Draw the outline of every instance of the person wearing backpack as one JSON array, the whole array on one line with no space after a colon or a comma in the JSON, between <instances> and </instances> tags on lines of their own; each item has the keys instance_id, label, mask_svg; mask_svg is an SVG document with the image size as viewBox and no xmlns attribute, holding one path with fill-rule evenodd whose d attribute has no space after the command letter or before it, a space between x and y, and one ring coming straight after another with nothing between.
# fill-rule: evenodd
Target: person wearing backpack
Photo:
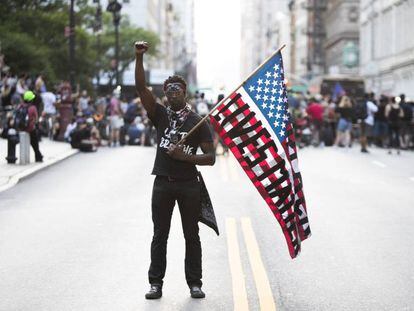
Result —
<instances>
[{"instance_id":1,"label":"person wearing backpack","mask_svg":"<svg viewBox=\"0 0 414 311\"><path fill-rule=\"evenodd\" d=\"M397 150L397 154L400 154L400 136L401 122L404 117L404 113L398 101L396 101L395 97L391 97L391 102L386 107L385 111L385 115L388 121L389 129L389 149L388 153L391 154L393 146Z\"/></svg>"},{"instance_id":2,"label":"person wearing backpack","mask_svg":"<svg viewBox=\"0 0 414 311\"><path fill-rule=\"evenodd\" d=\"M27 132L30 136L30 142L35 154L35 162L43 162L43 156L40 151L39 146L39 140L36 128L36 124L38 120L38 112L34 102L36 95L31 91L26 91L23 96L24 102L17 107L15 113L15 125L18 130Z\"/></svg>"}]
</instances>

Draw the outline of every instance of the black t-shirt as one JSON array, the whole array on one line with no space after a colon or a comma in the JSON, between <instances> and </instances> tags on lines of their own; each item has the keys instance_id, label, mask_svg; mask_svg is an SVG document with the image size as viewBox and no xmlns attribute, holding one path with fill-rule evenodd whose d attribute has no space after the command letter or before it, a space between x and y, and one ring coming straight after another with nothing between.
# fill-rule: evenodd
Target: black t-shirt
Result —
<instances>
[{"instance_id":1,"label":"black t-shirt","mask_svg":"<svg viewBox=\"0 0 414 311\"><path fill-rule=\"evenodd\" d=\"M197 174L197 170L195 165L190 163L173 159L166 153L170 144L170 127L166 108L160 104L156 104L155 115L151 119L157 131L157 151L152 175L167 176L178 179L187 179L196 178ZM196 154L197 150L201 143L206 142L212 142L212 136L207 122L203 122L203 124L193 133L189 137L184 143L184 152L188 154ZM201 119L199 115L191 111L188 116L183 125L178 131L179 139L183 138Z\"/></svg>"}]
</instances>

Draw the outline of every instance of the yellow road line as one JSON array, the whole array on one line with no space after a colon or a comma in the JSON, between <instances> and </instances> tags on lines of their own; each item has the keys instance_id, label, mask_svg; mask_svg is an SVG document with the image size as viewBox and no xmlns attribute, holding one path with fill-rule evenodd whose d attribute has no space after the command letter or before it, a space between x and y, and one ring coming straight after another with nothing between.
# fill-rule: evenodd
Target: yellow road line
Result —
<instances>
[{"instance_id":1,"label":"yellow road line","mask_svg":"<svg viewBox=\"0 0 414 311\"><path fill-rule=\"evenodd\" d=\"M244 275L242 267L239 247L237 235L236 222L234 218L227 218L226 221L227 243L228 245L228 256L232 279L233 296L234 304L234 311L248 311L249 309Z\"/></svg>"},{"instance_id":2,"label":"yellow road line","mask_svg":"<svg viewBox=\"0 0 414 311\"><path fill-rule=\"evenodd\" d=\"M252 269L260 304L260 310L271 311L276 310L273 295L270 286L266 271L263 264L261 257L260 252L251 223L250 218L241 218L242 229L243 233L249 257L250 264Z\"/></svg>"}]
</instances>

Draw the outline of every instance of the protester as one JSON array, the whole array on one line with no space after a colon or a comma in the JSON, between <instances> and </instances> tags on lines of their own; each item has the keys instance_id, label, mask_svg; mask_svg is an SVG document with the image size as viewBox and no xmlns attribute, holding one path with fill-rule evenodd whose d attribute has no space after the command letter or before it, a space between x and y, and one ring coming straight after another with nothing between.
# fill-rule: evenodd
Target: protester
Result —
<instances>
[{"instance_id":1,"label":"protester","mask_svg":"<svg viewBox=\"0 0 414 311\"><path fill-rule=\"evenodd\" d=\"M32 147L35 154L35 162L43 162L43 156L40 151L39 146L39 139L38 134L36 130L36 124L38 121L38 112L36 107L34 104L35 94L31 91L26 91L23 96L24 103L20 104L17 108L16 115L15 124L18 129L27 132L30 136L30 142Z\"/></svg>"},{"instance_id":2,"label":"protester","mask_svg":"<svg viewBox=\"0 0 414 311\"><path fill-rule=\"evenodd\" d=\"M153 172L156 176L153 190L152 203L152 217L154 224L154 234L151 246L151 263L148 274L151 287L145 298L150 299L159 299L162 295L163 280L166 268L166 254L167 242L173 208L177 199L181 216L186 246L185 271L187 283L190 289L191 298L204 298L205 294L201 289L202 283L201 248L198 224L201 209L200 186L197 177L196 165L213 165L215 161L214 147L210 131L207 124L203 123L194 134L186 139L183 146L177 144L201 118L191 110L185 100L187 87L186 82L179 76L169 77L164 83L164 91L168 101L167 108L156 102L152 93L146 86L145 74L143 66L143 55L148 49L148 43L138 41L135 45L136 60L135 75L136 89L147 112L149 117L157 129L157 152ZM204 154L196 154L199 145Z\"/></svg>"},{"instance_id":3,"label":"protester","mask_svg":"<svg viewBox=\"0 0 414 311\"><path fill-rule=\"evenodd\" d=\"M374 135L377 146L381 147L385 147L388 134L388 122L385 113L386 106L388 105L389 99L387 96L382 95L380 98L377 112L375 114Z\"/></svg>"},{"instance_id":4,"label":"protester","mask_svg":"<svg viewBox=\"0 0 414 311\"><path fill-rule=\"evenodd\" d=\"M366 153L368 153L367 146L369 141L372 140L374 123L374 115L378 110L378 108L373 101L372 101L366 95L365 100L366 98L366 103L367 117L361 123L361 135L360 139L361 145L361 152Z\"/></svg>"},{"instance_id":5,"label":"protester","mask_svg":"<svg viewBox=\"0 0 414 311\"><path fill-rule=\"evenodd\" d=\"M337 128L337 135L335 145L341 147L350 146L351 140L352 121L354 116L353 113L353 108L351 100L348 96L342 96L336 111L339 117Z\"/></svg>"},{"instance_id":6,"label":"protester","mask_svg":"<svg viewBox=\"0 0 414 311\"><path fill-rule=\"evenodd\" d=\"M400 106L403 111L404 115L402 120L401 121L401 148L405 150L409 148L412 133L411 128L412 130L413 114L413 108L411 104L407 102L406 103L405 94L402 94L399 96Z\"/></svg>"},{"instance_id":7,"label":"protester","mask_svg":"<svg viewBox=\"0 0 414 311\"><path fill-rule=\"evenodd\" d=\"M113 146L115 147L120 141L120 130L123 125L122 113L120 100L119 99L119 95L115 91L110 101L109 108L108 106L109 112L110 123L111 133L109 139L109 145L107 146Z\"/></svg>"},{"instance_id":8,"label":"protester","mask_svg":"<svg viewBox=\"0 0 414 311\"><path fill-rule=\"evenodd\" d=\"M312 138L312 142L314 146L319 146L320 144L320 132L323 124L323 120L324 110L323 106L313 98L310 103L306 110L311 122Z\"/></svg>"},{"instance_id":9,"label":"protester","mask_svg":"<svg viewBox=\"0 0 414 311\"><path fill-rule=\"evenodd\" d=\"M391 102L386 107L385 111L385 115L388 121L389 133L389 149L388 153L392 155L392 150L394 147L399 155L400 153L400 136L401 122L404 116L404 112L400 106L399 101L397 101L395 97L391 97Z\"/></svg>"}]
</instances>

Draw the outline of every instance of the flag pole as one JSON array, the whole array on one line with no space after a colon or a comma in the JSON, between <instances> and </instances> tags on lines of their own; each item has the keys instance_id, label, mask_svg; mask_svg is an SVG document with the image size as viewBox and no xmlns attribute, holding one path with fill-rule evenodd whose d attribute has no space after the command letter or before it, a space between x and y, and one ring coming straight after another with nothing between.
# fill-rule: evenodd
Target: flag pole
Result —
<instances>
[{"instance_id":1,"label":"flag pole","mask_svg":"<svg viewBox=\"0 0 414 311\"><path fill-rule=\"evenodd\" d=\"M181 139L177 144L178 145L182 144L186 139L188 137L198 128L199 128L204 121L224 102L228 100L232 94L245 84L246 81L260 70L271 58L282 50L286 45L287 44L283 44L278 50L273 53L264 61L238 86L226 97L223 99L212 108L209 113L205 116L188 132L186 136Z\"/></svg>"}]
</instances>

